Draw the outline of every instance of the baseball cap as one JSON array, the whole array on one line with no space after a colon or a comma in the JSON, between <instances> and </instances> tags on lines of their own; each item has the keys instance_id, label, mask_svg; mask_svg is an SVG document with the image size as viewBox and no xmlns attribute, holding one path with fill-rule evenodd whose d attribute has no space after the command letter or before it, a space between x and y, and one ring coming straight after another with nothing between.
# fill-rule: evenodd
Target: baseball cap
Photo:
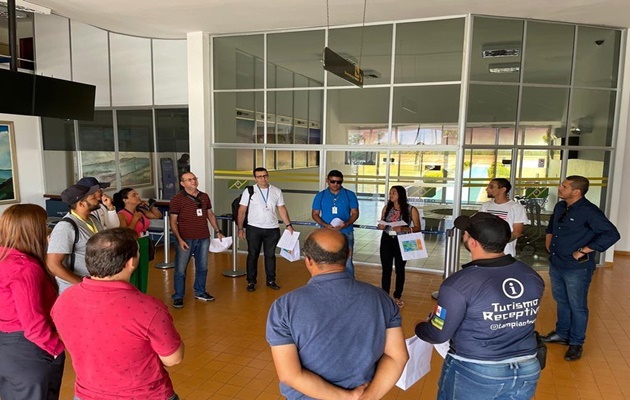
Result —
<instances>
[{"instance_id":1,"label":"baseball cap","mask_svg":"<svg viewBox=\"0 0 630 400\"><path fill-rule=\"evenodd\" d=\"M479 242L483 245L493 245L499 248L503 248L510 240L511 236L511 230L509 224L502 219L492 214L484 212L478 212L470 216L460 216L455 219L454 226L460 230L468 232L470 236Z\"/></svg>"},{"instance_id":2,"label":"baseball cap","mask_svg":"<svg viewBox=\"0 0 630 400\"><path fill-rule=\"evenodd\" d=\"M107 182L100 182L94 177L82 177L77 183L77 185L85 186L87 187L91 187L95 185L99 185L100 188L106 188L110 187L111 183Z\"/></svg>"},{"instance_id":3,"label":"baseball cap","mask_svg":"<svg viewBox=\"0 0 630 400\"><path fill-rule=\"evenodd\" d=\"M84 198L96 192L101 189L98 184L87 187L89 186L77 185L73 185L64 190L61 194L61 198L63 202L71 206L75 204Z\"/></svg>"}]
</instances>

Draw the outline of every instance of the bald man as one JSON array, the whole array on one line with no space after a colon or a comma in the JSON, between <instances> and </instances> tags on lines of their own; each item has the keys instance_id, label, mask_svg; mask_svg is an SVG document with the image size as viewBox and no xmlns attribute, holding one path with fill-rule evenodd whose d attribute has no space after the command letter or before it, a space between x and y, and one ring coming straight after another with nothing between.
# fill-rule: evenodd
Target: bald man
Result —
<instances>
[{"instance_id":1,"label":"bald man","mask_svg":"<svg viewBox=\"0 0 630 400\"><path fill-rule=\"evenodd\" d=\"M398 307L387 294L375 286L355 280L345 272L345 264L349 254L347 238L341 233L330 229L319 229L310 234L305 241L303 251L306 266L312 277L306 286L297 289L277 299L272 305L268 315L266 335L280 382L281 393L288 399L335 398L357 399L362 395L368 398L381 398L390 390L399 378L408 359Z\"/></svg>"}]
</instances>

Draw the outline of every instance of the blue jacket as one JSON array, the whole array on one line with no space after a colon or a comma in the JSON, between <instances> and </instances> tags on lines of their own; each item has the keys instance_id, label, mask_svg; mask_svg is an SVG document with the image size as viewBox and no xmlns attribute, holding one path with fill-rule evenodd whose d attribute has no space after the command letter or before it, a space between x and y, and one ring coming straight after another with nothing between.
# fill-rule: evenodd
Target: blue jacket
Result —
<instances>
[{"instance_id":1,"label":"blue jacket","mask_svg":"<svg viewBox=\"0 0 630 400\"><path fill-rule=\"evenodd\" d=\"M583 197L568 207L565 201L557 202L545 233L552 235L549 259L551 266L558 268L580 269L585 268L595 268L596 257L594 253L589 254L587 260L582 262L574 259L572 254L580 248L587 246L595 251L602 252L606 250L620 239L620 235L618 231L601 210L587 199Z\"/></svg>"}]
</instances>

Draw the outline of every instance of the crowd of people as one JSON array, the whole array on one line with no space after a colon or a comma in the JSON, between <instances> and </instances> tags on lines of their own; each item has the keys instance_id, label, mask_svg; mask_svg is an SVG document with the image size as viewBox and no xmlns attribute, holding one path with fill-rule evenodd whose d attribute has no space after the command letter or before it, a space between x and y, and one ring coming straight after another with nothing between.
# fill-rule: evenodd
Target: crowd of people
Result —
<instances>
[{"instance_id":1,"label":"crowd of people","mask_svg":"<svg viewBox=\"0 0 630 400\"><path fill-rule=\"evenodd\" d=\"M163 216L153 202L144 202L134 188L124 188L110 197L102 192L110 185L87 176L60 193L70 212L48 233L46 210L34 204L11 205L0 217L0 400L59 399L66 350L70 353L76 377L75 400L127 398L179 400L166 368L182 362L185 348L166 304L147 294L151 243L147 233L151 220ZM500 178L491 180L486 189L489 199L474 216L459 216L453 224L463 233L463 242L472 259L441 284L434 313L414 327L417 337L429 343L450 343L439 382L438 399L533 398L541 369L539 350L542 342L567 345L566 361L581 359L588 317L587 294L596 263L593 252L603 252L619 240L619 233L602 211L585 198L590 182L582 176L568 176L558 188L559 198L547 227L546 247L550 254L551 290L557 305L557 328L540 338L534 329L545 285L539 273L515 257L516 240L522 235L528 218L522 205L509 198L510 181ZM401 326L406 266L396 236L421 231L420 211L409 203L404 186L392 186L379 220L382 273L381 288L355 279L353 259L354 225L360 214L357 194L343 186L343 173L333 169L326 177L327 188L317 193L312 202L312 218L320 227L308 235L303 244L304 263L311 277L306 285L276 298L268 313L266 333L282 394L289 399L332 398L365 399L382 398L399 379L409 358ZM187 169L180 174L181 191L170 200L170 226L176 239L173 308L184 308L187 266L194 258L194 298L207 303L215 299L207 290L208 256L212 228L220 241L223 237L208 194L200 191L197 177ZM237 220L238 237L247 241L247 292L256 292L258 259L263 251L266 287L278 291L275 249L280 239L279 219L291 234L295 233L281 189L269 183L269 172L260 166L253 171L255 186L245 189L240 199ZM396 274L393 294L390 298L392 274Z\"/></svg>"}]
</instances>

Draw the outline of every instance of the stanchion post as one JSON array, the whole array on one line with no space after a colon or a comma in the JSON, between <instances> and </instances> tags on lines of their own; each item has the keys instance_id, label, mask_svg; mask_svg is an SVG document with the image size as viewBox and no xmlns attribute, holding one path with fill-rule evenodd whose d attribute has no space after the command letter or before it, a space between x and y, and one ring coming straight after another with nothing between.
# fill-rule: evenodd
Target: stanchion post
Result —
<instances>
[{"instance_id":1,"label":"stanchion post","mask_svg":"<svg viewBox=\"0 0 630 400\"><path fill-rule=\"evenodd\" d=\"M446 239L445 246L445 257L444 272L443 276L445 280L453 271L454 273L453 266L455 263L456 257L456 253L453 251L455 246L455 239L454 229L447 229L445 232ZM431 294L432 298L437 299L440 291L435 291Z\"/></svg>"},{"instance_id":2,"label":"stanchion post","mask_svg":"<svg viewBox=\"0 0 630 400\"><path fill-rule=\"evenodd\" d=\"M164 230L163 234L164 246L164 262L155 264L155 267L159 269L169 269L174 267L174 262L169 262L170 254L170 224L169 215L168 211L164 211Z\"/></svg>"},{"instance_id":3,"label":"stanchion post","mask_svg":"<svg viewBox=\"0 0 630 400\"><path fill-rule=\"evenodd\" d=\"M246 275L246 271L242 270L238 270L237 262L238 260L238 239L239 241L238 233L238 229L236 221L232 221L232 240L233 238L232 247L232 270L224 270L223 273L224 276L233 278L242 276Z\"/></svg>"}]
</instances>

